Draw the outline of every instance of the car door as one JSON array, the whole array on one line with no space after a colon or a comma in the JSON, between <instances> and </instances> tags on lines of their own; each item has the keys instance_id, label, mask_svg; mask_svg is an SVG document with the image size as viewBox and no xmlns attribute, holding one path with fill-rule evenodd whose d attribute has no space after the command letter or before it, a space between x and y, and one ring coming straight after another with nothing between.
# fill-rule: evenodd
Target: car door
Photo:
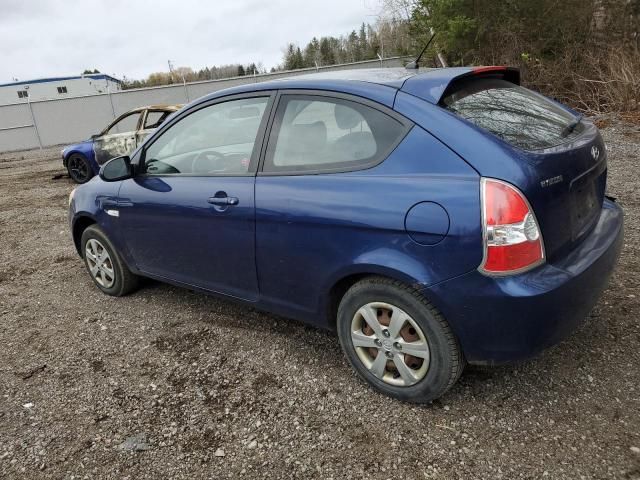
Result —
<instances>
[{"instance_id":1,"label":"car door","mask_svg":"<svg viewBox=\"0 0 640 480\"><path fill-rule=\"evenodd\" d=\"M138 129L141 113L139 112L126 113L119 117L106 129L98 136L94 140L93 145L96 161L100 166L110 159L118 156L127 155L135 149L136 145L136 133Z\"/></svg>"},{"instance_id":2,"label":"car door","mask_svg":"<svg viewBox=\"0 0 640 480\"><path fill-rule=\"evenodd\" d=\"M388 109L363 99L330 92L297 92L287 91L279 96L262 168L256 179L256 257L261 299L275 311L302 318L314 318L330 278L337 272L359 263L371 261L370 252L382 256L392 248L411 250L411 241L404 233L404 214L415 202L406 178L398 174L390 181L375 168L387 158L407 133L411 125Z\"/></svg>"},{"instance_id":3,"label":"car door","mask_svg":"<svg viewBox=\"0 0 640 480\"><path fill-rule=\"evenodd\" d=\"M121 226L127 247L138 269L148 275L182 283L248 300L256 300L258 292L255 258L255 208L254 193L255 173L272 95L267 93L224 98L207 105L194 107L174 120L142 149L137 177L123 182L119 196Z\"/></svg>"},{"instance_id":4,"label":"car door","mask_svg":"<svg viewBox=\"0 0 640 480\"><path fill-rule=\"evenodd\" d=\"M171 111L155 109L147 109L144 114L140 127L136 134L136 145L138 146L156 129L161 125L172 112Z\"/></svg>"}]
</instances>

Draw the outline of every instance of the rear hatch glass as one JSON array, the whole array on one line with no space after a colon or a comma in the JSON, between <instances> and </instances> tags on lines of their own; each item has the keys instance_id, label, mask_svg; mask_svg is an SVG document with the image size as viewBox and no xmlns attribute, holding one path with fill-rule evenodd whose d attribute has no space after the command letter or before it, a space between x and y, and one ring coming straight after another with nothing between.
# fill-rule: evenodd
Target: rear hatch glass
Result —
<instances>
[{"instance_id":1,"label":"rear hatch glass","mask_svg":"<svg viewBox=\"0 0 640 480\"><path fill-rule=\"evenodd\" d=\"M446 93L441 102L444 107L516 147L529 151L549 148L571 140L580 134L583 128L580 119L546 98L528 89L499 78L473 78L457 82L453 91Z\"/></svg>"}]
</instances>

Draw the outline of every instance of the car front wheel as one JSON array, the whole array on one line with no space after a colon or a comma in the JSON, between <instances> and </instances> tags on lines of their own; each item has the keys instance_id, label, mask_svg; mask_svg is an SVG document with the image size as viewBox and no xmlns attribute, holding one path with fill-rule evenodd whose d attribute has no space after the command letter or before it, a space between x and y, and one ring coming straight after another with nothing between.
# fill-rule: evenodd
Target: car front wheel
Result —
<instances>
[{"instance_id":1,"label":"car front wheel","mask_svg":"<svg viewBox=\"0 0 640 480\"><path fill-rule=\"evenodd\" d=\"M103 293L113 296L124 296L137 288L139 278L130 271L103 231L96 225L91 225L83 232L81 240L83 258L87 269L94 283Z\"/></svg>"},{"instance_id":2,"label":"car front wheel","mask_svg":"<svg viewBox=\"0 0 640 480\"><path fill-rule=\"evenodd\" d=\"M357 283L348 290L341 301L338 311L338 335L343 351L358 375L377 390L400 400L418 403L425 403L440 397L457 381L464 367L464 362L460 348L448 324L439 312L421 295L411 287L390 279L373 277Z\"/></svg>"},{"instance_id":3,"label":"car front wheel","mask_svg":"<svg viewBox=\"0 0 640 480\"><path fill-rule=\"evenodd\" d=\"M71 154L67 160L67 170L70 177L75 183L82 184L90 180L95 175L88 160L83 154Z\"/></svg>"}]
</instances>

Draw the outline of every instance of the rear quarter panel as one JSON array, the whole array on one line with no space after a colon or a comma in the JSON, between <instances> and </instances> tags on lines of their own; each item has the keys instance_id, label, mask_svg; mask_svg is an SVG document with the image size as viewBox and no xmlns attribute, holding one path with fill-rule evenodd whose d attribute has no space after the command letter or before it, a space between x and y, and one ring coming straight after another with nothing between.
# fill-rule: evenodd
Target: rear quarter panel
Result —
<instances>
[{"instance_id":1,"label":"rear quarter panel","mask_svg":"<svg viewBox=\"0 0 640 480\"><path fill-rule=\"evenodd\" d=\"M584 133L577 139L552 148L535 152L526 152L511 146L469 122L440 107L403 92L398 92L394 109L421 126L450 147L484 177L496 178L513 184L523 192L532 206L542 231L546 258L552 262L566 254L576 243L572 237L571 218L567 200L572 181L583 173L595 168L606 169L606 150L596 127L591 124L586 125ZM601 165L596 165L590 154L590 149L594 144L602 152ZM600 199L605 194L606 174L598 184ZM541 182L556 178L562 180L545 188Z\"/></svg>"},{"instance_id":2,"label":"rear quarter panel","mask_svg":"<svg viewBox=\"0 0 640 480\"><path fill-rule=\"evenodd\" d=\"M343 278L355 274L381 274L423 287L428 286L476 268L482 257L478 174L444 145L418 126L414 126L401 143L384 162L371 169L347 173L304 175L258 175L256 182L256 227L257 269L262 302L273 310L325 326L328 295L333 285ZM423 201L436 202L447 210L450 223L448 235L435 245L424 246L413 241L405 231L405 215L412 206Z\"/></svg>"}]
</instances>

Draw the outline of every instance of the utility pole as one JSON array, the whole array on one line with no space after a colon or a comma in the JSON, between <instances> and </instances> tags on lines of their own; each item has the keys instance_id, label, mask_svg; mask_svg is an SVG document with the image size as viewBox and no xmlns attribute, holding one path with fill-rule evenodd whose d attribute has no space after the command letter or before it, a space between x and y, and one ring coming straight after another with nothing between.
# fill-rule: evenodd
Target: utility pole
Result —
<instances>
[{"instance_id":1,"label":"utility pole","mask_svg":"<svg viewBox=\"0 0 640 480\"><path fill-rule=\"evenodd\" d=\"M30 100L29 84L28 86L27 84L24 88L27 92L27 101L31 116L33 125L35 131L39 146L39 147L41 151L43 147L36 120Z\"/></svg>"},{"instance_id":2,"label":"utility pole","mask_svg":"<svg viewBox=\"0 0 640 480\"><path fill-rule=\"evenodd\" d=\"M182 74L183 86L187 103L191 102L190 101L188 90L186 83L186 81L183 75Z\"/></svg>"},{"instance_id":3,"label":"utility pole","mask_svg":"<svg viewBox=\"0 0 640 480\"><path fill-rule=\"evenodd\" d=\"M116 115L111 92L108 80L106 82L106 87L108 96L110 103L111 108L114 120L116 117Z\"/></svg>"},{"instance_id":4,"label":"utility pole","mask_svg":"<svg viewBox=\"0 0 640 480\"><path fill-rule=\"evenodd\" d=\"M186 81L184 75L181 73L180 75L182 79L184 92L185 93L186 103L190 103L190 100L187 87L186 85ZM167 60L168 65L170 73L171 81L173 83L173 79L174 67L171 61L172 60Z\"/></svg>"}]
</instances>

